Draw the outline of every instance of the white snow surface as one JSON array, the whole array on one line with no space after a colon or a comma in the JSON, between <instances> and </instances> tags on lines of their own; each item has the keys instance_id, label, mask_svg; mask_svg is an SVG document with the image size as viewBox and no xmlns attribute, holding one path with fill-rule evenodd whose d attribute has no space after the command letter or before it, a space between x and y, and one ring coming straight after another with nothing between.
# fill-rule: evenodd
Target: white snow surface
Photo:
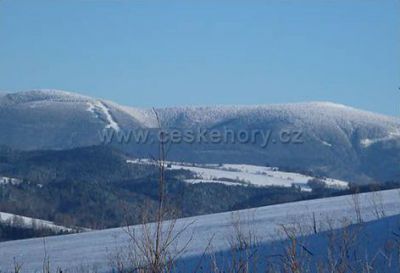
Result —
<instances>
[{"instance_id":1,"label":"white snow surface","mask_svg":"<svg viewBox=\"0 0 400 273\"><path fill-rule=\"evenodd\" d=\"M26 103L43 101L54 102L68 102L72 103L81 102L92 100L90 97L75 93L71 92L54 89L36 89L31 91L12 93L7 94L8 97L12 99L16 103Z\"/></svg>"},{"instance_id":2,"label":"white snow surface","mask_svg":"<svg viewBox=\"0 0 400 273\"><path fill-rule=\"evenodd\" d=\"M302 103L274 104L266 105L239 106L237 105L227 106L186 107L175 107L159 109L161 118L167 123L172 120L183 120L190 123L186 125L194 125L215 124L221 121L233 119L238 119L249 122L253 122L272 117L289 119L295 124L302 125L306 125L305 122L317 125L323 125L349 127L357 127L361 125L376 123L374 124L389 125L393 130L397 129L391 125L395 122L399 123L399 119L365 111L339 104L328 102L306 102Z\"/></svg>"},{"instance_id":3,"label":"white snow surface","mask_svg":"<svg viewBox=\"0 0 400 273\"><path fill-rule=\"evenodd\" d=\"M294 184L298 186L304 186L304 189L307 190L307 182L315 177L313 177L297 173L279 171L278 168L272 167L267 167L244 164L223 164L219 165L213 164L201 164L194 165L189 163L175 162L167 162L168 169L173 170L187 170L195 174L195 178L184 180L189 183L219 183L227 185L236 185L273 186L291 187ZM319 180L324 181L327 187L334 188L344 189L348 188L348 182L340 180L328 178L322 178ZM142 159L140 160L128 160L127 163L146 164L156 164L149 159Z\"/></svg>"},{"instance_id":4,"label":"white snow surface","mask_svg":"<svg viewBox=\"0 0 400 273\"><path fill-rule=\"evenodd\" d=\"M188 170L196 174L200 180L202 179L214 181L229 182L228 180L233 180L257 186L277 186L290 187L294 184L306 184L313 177L300 174L272 170L271 168L251 165L224 164L220 167L211 168L209 167L197 167L178 165L171 165L171 169L181 169ZM324 181L328 187L334 187L347 188L348 183L343 181L332 179L324 179Z\"/></svg>"},{"instance_id":5,"label":"white snow surface","mask_svg":"<svg viewBox=\"0 0 400 273\"><path fill-rule=\"evenodd\" d=\"M107 125L106 123L105 129L112 129L116 131L117 131L121 130L118 124L114 119L111 114L109 108L102 101L98 100L94 102L88 101L87 103L88 107L87 110L92 113L98 118L98 115L96 111L98 111L102 112L106 119Z\"/></svg>"},{"instance_id":6,"label":"white snow surface","mask_svg":"<svg viewBox=\"0 0 400 273\"><path fill-rule=\"evenodd\" d=\"M354 207L354 197L350 196L337 197L297 202L270 206L239 211L235 213L236 217L247 220L247 224L260 239L262 244L282 239L282 233L278 232L281 225L299 224L304 225L310 225L314 214L317 223L329 222L331 227L338 228L342 227L345 219L347 219L346 223L355 222L356 214ZM125 229L120 228L46 238L46 248L54 268L59 266L65 269L73 269L82 265L96 266L99 272L106 272L110 270L108 257L117 249L125 246L129 240ZM179 244L185 244L192 238L186 250L180 258L185 258L201 256L207 247L209 241L212 237L213 251L221 251L229 249L228 238L232 231L233 216L231 212L179 219L176 224L176 230L181 230L184 226L190 225L181 235ZM2 272L12 269L13 258L22 263L26 272L40 271L43 265L43 238L0 243L0 263ZM398 190L390 190L377 193L368 193L356 195L364 222L372 221L377 218L374 212L374 201L378 193L382 201L381 206L387 217L400 214L400 199ZM135 226L131 229L141 232L141 226ZM321 225L319 230L329 229L326 225Z\"/></svg>"},{"instance_id":7,"label":"white snow surface","mask_svg":"<svg viewBox=\"0 0 400 273\"><path fill-rule=\"evenodd\" d=\"M9 223L13 221L13 219L17 218L18 220L18 224L21 224L23 228L24 227L28 227L28 228L32 227L32 224L36 224L38 228L39 227L43 227L51 229L55 231L74 231L70 228L54 224L53 222L40 219L23 216L4 212L0 212L0 222L5 223Z\"/></svg>"},{"instance_id":8,"label":"white snow surface","mask_svg":"<svg viewBox=\"0 0 400 273\"><path fill-rule=\"evenodd\" d=\"M361 143L364 147L368 147L374 144L381 142L393 140L398 139L400 139L400 129L390 132L389 133L387 136L378 138L370 139L369 138L363 139L362 138Z\"/></svg>"}]
</instances>

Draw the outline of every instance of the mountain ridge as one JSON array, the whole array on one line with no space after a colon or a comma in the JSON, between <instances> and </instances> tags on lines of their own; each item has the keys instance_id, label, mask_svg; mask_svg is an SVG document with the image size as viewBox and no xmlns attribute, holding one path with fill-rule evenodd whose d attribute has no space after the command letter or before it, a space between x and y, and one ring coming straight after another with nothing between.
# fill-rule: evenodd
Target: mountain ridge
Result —
<instances>
[{"instance_id":1,"label":"mountain ridge","mask_svg":"<svg viewBox=\"0 0 400 273\"><path fill-rule=\"evenodd\" d=\"M10 99L20 103L26 102L43 101L74 102L101 101L110 103L125 108L141 109L143 111L153 111L153 108L159 110L163 109L168 110L178 109L185 110L195 110L215 108L220 108L224 110L235 109L247 110L265 108L294 107L298 106L303 107L312 106L322 108L320 107L325 107L333 109L340 109L350 111L355 111L366 114L371 114L400 121L400 117L375 112L358 108L340 103L329 101L307 101L284 103L245 104L226 104L204 105L189 105L177 106L155 107L140 107L129 105L121 105L110 100L101 98L97 98L73 92L56 89L31 89L33 90L13 92L1 91L0 95L6 96Z\"/></svg>"},{"instance_id":2,"label":"mountain ridge","mask_svg":"<svg viewBox=\"0 0 400 273\"><path fill-rule=\"evenodd\" d=\"M202 143L178 143L169 155L171 160L210 163L239 163L259 165L267 165L310 171L335 178L361 182L382 181L400 178L400 118L378 114L331 102L308 102L287 104L216 106L194 106L155 108L163 128L196 129L200 128L220 130L233 129L237 131L256 129L272 133L274 138L279 138L279 134L282 130L301 131L305 142L301 145L296 145L281 143L262 149L258 143L247 143L240 145L225 143L214 145ZM98 133L105 130L128 132L133 130L155 128L158 124L153 109L124 106L110 101L58 90L35 90L24 92L10 93L0 97L0 144L23 150L62 149L103 144ZM146 157L157 152L157 147L148 143L132 143L126 144L112 143L120 148L137 157Z\"/></svg>"}]
</instances>

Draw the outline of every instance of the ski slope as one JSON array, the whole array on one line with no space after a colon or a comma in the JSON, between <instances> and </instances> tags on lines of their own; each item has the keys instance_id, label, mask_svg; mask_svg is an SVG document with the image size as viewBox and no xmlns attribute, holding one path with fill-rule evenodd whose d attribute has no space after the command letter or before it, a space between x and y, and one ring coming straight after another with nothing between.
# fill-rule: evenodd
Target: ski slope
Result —
<instances>
[{"instance_id":1,"label":"ski slope","mask_svg":"<svg viewBox=\"0 0 400 273\"><path fill-rule=\"evenodd\" d=\"M352 223L356 221L355 203L359 204L362 215L363 221L367 222L377 219L375 212L377 207L384 212L386 217L400 214L400 197L398 189L374 193L360 194L356 196L344 196L283 204L240 211L233 213L229 212L181 219L176 222L176 230L181 230L184 226L190 225L181 235L179 244L185 244L192 238L186 250L180 258L185 259L201 256L212 238L213 251L223 251L229 249L228 238L232 232L233 220L237 217L245 220L246 226L252 230L260 239L262 244L266 244L283 238L279 230L282 225L298 224L305 227L310 225L314 214L319 231L326 230L330 227L339 228L345 223ZM99 272L106 272L110 270L108 257L118 249L125 246L129 240L125 229L120 228L46 238L46 249L50 256L52 267L59 267L72 270L83 265L95 266ZM11 269L14 258L23 264L25 272L41 271L43 264L43 238L0 243L0 271L6 271ZM135 226L131 228L140 234L141 226ZM304 229L302 235L312 232L310 230ZM329 223L329 227L325 223Z\"/></svg>"},{"instance_id":2,"label":"ski slope","mask_svg":"<svg viewBox=\"0 0 400 273\"><path fill-rule=\"evenodd\" d=\"M101 116L97 113L100 112L105 118L105 120L106 124L105 129L112 129L116 131L117 131L121 130L118 124L114 119L111 114L109 108L101 101L92 102L88 101L87 104L88 106L87 111L91 112L97 119Z\"/></svg>"}]
</instances>

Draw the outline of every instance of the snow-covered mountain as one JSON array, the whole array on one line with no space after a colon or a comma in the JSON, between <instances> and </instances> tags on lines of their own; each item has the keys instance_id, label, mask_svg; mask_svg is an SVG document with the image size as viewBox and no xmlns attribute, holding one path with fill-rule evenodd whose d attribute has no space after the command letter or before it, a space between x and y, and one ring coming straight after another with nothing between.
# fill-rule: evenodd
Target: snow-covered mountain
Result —
<instances>
[{"instance_id":1,"label":"snow-covered mountain","mask_svg":"<svg viewBox=\"0 0 400 273\"><path fill-rule=\"evenodd\" d=\"M260 146L261 140L251 143L182 143L170 147L168 156L170 160L209 163L232 163L276 166L288 170L310 171L318 175L362 183L374 180L383 181L400 179L400 119L368 112L337 104L326 102L305 103L274 105L239 106L180 107L156 109L163 127L185 129L205 128L216 130L258 130L271 133L270 144L264 148ZM0 97L0 144L23 150L48 149L65 149L75 147L102 144L99 132L105 129L121 132L128 132L133 129L157 127L157 121L153 110L123 106L108 101L57 90L36 90L26 92L5 94ZM138 157L146 157L158 151L153 143L131 143L118 146ZM282 130L301 134L301 143L291 143L275 142Z\"/></svg>"}]
</instances>

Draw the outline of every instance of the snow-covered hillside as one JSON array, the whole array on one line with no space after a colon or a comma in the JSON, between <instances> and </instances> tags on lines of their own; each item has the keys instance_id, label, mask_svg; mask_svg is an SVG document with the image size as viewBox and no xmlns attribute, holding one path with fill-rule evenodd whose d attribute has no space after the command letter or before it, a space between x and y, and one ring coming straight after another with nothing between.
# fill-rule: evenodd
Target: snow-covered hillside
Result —
<instances>
[{"instance_id":1,"label":"snow-covered hillside","mask_svg":"<svg viewBox=\"0 0 400 273\"><path fill-rule=\"evenodd\" d=\"M186 251L182 254L181 259L202 256L212 237L212 248L214 252L229 250L229 236L232 232L232 227L236 218L245 219L246 227L251 229L260 239L260 243L264 244L285 238L279 230L282 225L291 225L295 224L304 227L312 225L315 217L316 226L320 232L327 229L339 228L346 224L353 223L358 219L359 211L364 222L372 221L381 215L387 217L400 214L400 198L398 190L392 190L375 193L360 194L356 196L346 196L290 203L240 211L235 213L224 213L181 219L176 224L176 230L181 230L184 226L190 225L182 232L179 243L184 245L191 239ZM46 249L50 256L52 266L56 268L59 266L65 269L76 268L83 265L96 266L99 272L107 272L109 263L108 257L115 251L127 245L129 241L125 228L114 229L46 238ZM12 268L14 258L23 264L24 270L31 272L40 271L43 265L43 239L33 239L0 243L0 260L1 270L5 271ZM313 230L303 229L301 235L311 234ZM142 230L140 226L136 226L131 229L135 229L139 234Z\"/></svg>"},{"instance_id":2,"label":"snow-covered hillside","mask_svg":"<svg viewBox=\"0 0 400 273\"><path fill-rule=\"evenodd\" d=\"M12 225L17 225L18 227L33 228L47 228L53 230L57 232L72 232L75 230L63 226L57 225L50 221L43 220L24 216L9 213L1 212L0 213L0 223L4 223Z\"/></svg>"},{"instance_id":3,"label":"snow-covered hillside","mask_svg":"<svg viewBox=\"0 0 400 273\"><path fill-rule=\"evenodd\" d=\"M184 180L189 183L219 183L227 185L238 185L245 186L249 185L258 186L273 186L290 187L295 186L304 191L308 191L312 189L306 184L311 180L315 178L314 177L296 173L279 171L279 168L273 167L266 167L253 165L239 164L222 164L218 165L214 164L189 164L181 162L166 162L167 168L171 170L187 170L193 173L195 178L188 179ZM348 188L348 182L329 178L320 178L319 181L324 182L327 188L345 189ZM128 160L127 163L140 164L156 164L152 160L142 159L140 160Z\"/></svg>"},{"instance_id":4,"label":"snow-covered hillside","mask_svg":"<svg viewBox=\"0 0 400 273\"><path fill-rule=\"evenodd\" d=\"M236 119L248 123L256 122L267 119L282 119L289 120L295 124L303 126L328 126L332 128L341 127L353 130L358 127L375 125L390 130L388 131L398 132L398 127L393 126L400 121L395 118L361 110L340 104L328 102L306 102L302 103L278 104L246 106L218 106L196 107L177 107L161 109L157 109L166 125L176 126L177 124L188 126L199 125L208 127L211 123L214 125L227 120Z\"/></svg>"}]
</instances>

